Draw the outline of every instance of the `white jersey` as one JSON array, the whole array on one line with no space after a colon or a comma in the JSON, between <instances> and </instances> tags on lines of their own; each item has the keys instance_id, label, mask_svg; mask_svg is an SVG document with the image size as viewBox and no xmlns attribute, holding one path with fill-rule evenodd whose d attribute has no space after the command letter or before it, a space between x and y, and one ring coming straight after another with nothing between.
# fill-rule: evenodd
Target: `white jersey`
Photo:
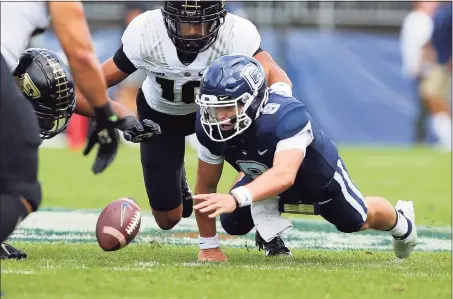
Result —
<instances>
[{"instance_id":1,"label":"white jersey","mask_svg":"<svg viewBox=\"0 0 453 299\"><path fill-rule=\"evenodd\" d=\"M422 58L422 52L424 45L430 41L434 26L431 17L427 14L421 11L413 11L407 15L404 20L401 28L400 39L400 43L402 59L403 74L414 78L423 73L424 62Z\"/></svg>"},{"instance_id":2,"label":"white jersey","mask_svg":"<svg viewBox=\"0 0 453 299\"><path fill-rule=\"evenodd\" d=\"M135 18L126 29L122 37L123 49L124 53L137 69L144 69L146 73L146 78L141 86L148 105L153 109L159 112L172 115L185 115L195 112L197 107L194 102L203 72L211 63L215 59L221 56L232 53L238 53L252 56L260 47L261 38L254 24L245 19L230 13L226 15L224 24L220 27L216 41L210 48L203 52L198 54L196 59L188 67L181 63L177 55L176 47L168 36L160 9L145 12Z\"/></svg>"},{"instance_id":3,"label":"white jersey","mask_svg":"<svg viewBox=\"0 0 453 299\"><path fill-rule=\"evenodd\" d=\"M20 56L28 46L31 37L36 33L44 30L48 27L50 19L47 4L46 2L1 2L1 53L11 69L16 65Z\"/></svg>"}]
</instances>

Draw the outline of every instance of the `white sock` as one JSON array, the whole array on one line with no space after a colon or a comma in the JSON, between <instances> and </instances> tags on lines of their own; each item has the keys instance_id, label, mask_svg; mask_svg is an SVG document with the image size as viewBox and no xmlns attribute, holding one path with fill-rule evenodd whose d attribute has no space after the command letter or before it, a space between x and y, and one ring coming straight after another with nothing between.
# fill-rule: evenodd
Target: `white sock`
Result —
<instances>
[{"instance_id":1,"label":"white sock","mask_svg":"<svg viewBox=\"0 0 453 299\"><path fill-rule=\"evenodd\" d=\"M403 215L399 212L397 212L397 221L395 226L389 231L393 236L397 237L401 237L407 234L408 232L408 221L411 221L408 219Z\"/></svg>"},{"instance_id":2,"label":"white sock","mask_svg":"<svg viewBox=\"0 0 453 299\"><path fill-rule=\"evenodd\" d=\"M199 236L199 243L200 249L211 249L220 247L219 239L219 235L217 234L213 237L203 237Z\"/></svg>"},{"instance_id":3,"label":"white sock","mask_svg":"<svg viewBox=\"0 0 453 299\"><path fill-rule=\"evenodd\" d=\"M439 143L444 147L451 150L451 120L450 116L446 113L438 113L433 116L433 123L434 129L438 138L439 138Z\"/></svg>"}]
</instances>

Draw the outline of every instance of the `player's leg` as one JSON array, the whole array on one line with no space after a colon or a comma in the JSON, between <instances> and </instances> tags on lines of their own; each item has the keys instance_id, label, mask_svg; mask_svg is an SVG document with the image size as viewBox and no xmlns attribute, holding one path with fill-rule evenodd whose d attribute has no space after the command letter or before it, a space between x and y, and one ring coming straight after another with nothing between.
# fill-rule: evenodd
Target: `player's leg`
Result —
<instances>
[{"instance_id":1,"label":"player's leg","mask_svg":"<svg viewBox=\"0 0 453 299\"><path fill-rule=\"evenodd\" d=\"M182 216L189 217L192 211L192 199L185 176L184 165L185 141L185 130L191 126L193 131L192 119L191 115L187 116L173 116L160 113L151 109L147 104L140 89L137 99L137 108L140 119L151 119L160 125L162 130L162 134L154 136L149 140L140 144L141 159L146 190L155 219L160 228L167 230L173 228L180 220Z\"/></svg>"},{"instance_id":2,"label":"player's leg","mask_svg":"<svg viewBox=\"0 0 453 299\"><path fill-rule=\"evenodd\" d=\"M425 97L420 93L420 89L419 87L421 83L422 78L417 78L416 83L415 81L417 97L419 106L418 112L415 125L415 135L414 142L418 144L422 144L425 142L427 134L427 121L429 117L429 112L426 101Z\"/></svg>"},{"instance_id":3,"label":"player's leg","mask_svg":"<svg viewBox=\"0 0 453 299\"><path fill-rule=\"evenodd\" d=\"M337 170L331 183L328 188L328 199L317 203L320 215L336 226L338 230L346 233L350 233L368 229L373 229L383 231L388 231L393 237L394 252L398 257L403 258L408 257L416 244L417 236L415 224L415 217L412 202L399 201L394 208L390 202L383 198L379 197L368 197L364 198L359 190L353 183L344 165L343 161L339 158L337 166Z\"/></svg>"},{"instance_id":4,"label":"player's leg","mask_svg":"<svg viewBox=\"0 0 453 299\"><path fill-rule=\"evenodd\" d=\"M245 235L251 231L255 226L252 218L250 206L237 208L233 213L225 214L220 215L220 221L223 229L230 235ZM232 188L232 189L248 184L253 180L248 176L242 175Z\"/></svg>"},{"instance_id":5,"label":"player's leg","mask_svg":"<svg viewBox=\"0 0 453 299\"><path fill-rule=\"evenodd\" d=\"M13 231L19 222L23 220L29 213L37 209L41 201L41 189L37 178L38 156L38 149L40 142L38 123L32 106L22 95L17 87L2 56L1 58L0 131L0 203L1 207L0 212L0 242L3 242Z\"/></svg>"},{"instance_id":6,"label":"player's leg","mask_svg":"<svg viewBox=\"0 0 453 299\"><path fill-rule=\"evenodd\" d=\"M173 136L157 135L148 141L140 143L143 176L146 189L151 208L156 221L161 229L169 230L175 226L180 220L182 216L182 193L180 188L184 153L184 139L180 136L179 140Z\"/></svg>"},{"instance_id":7,"label":"player's leg","mask_svg":"<svg viewBox=\"0 0 453 299\"><path fill-rule=\"evenodd\" d=\"M231 235L244 235L250 232L255 227L255 223L253 219L251 208L250 206L239 208L232 213L226 214L222 214L220 217L221 225L226 232ZM261 237L257 230L255 239L256 243L260 250L264 249L266 256L272 256L291 255L290 250L285 245L280 236L276 236L267 242ZM233 187L233 189L250 183L253 180L248 176L240 174L240 178ZM277 206L276 208L276 213L279 213Z\"/></svg>"},{"instance_id":8,"label":"player's leg","mask_svg":"<svg viewBox=\"0 0 453 299\"><path fill-rule=\"evenodd\" d=\"M423 79L420 86L420 93L423 97L432 116L433 128L439 140L439 146L447 151L451 151L451 107L449 103L451 99L451 75L443 65L433 65Z\"/></svg>"}]
</instances>

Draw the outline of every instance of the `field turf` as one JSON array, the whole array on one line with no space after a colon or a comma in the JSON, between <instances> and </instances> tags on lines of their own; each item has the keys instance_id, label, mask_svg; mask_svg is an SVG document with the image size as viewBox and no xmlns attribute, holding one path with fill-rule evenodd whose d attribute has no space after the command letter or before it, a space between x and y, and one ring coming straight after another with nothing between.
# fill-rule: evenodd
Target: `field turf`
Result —
<instances>
[{"instance_id":1,"label":"field turf","mask_svg":"<svg viewBox=\"0 0 453 299\"><path fill-rule=\"evenodd\" d=\"M341 153L352 179L365 195L377 195L385 197L393 203L400 199L414 201L421 243L409 259L402 261L394 258L388 235L380 233L338 234L335 229L320 218L312 216L296 217L293 231L289 241L293 249L294 259L267 259L253 245L253 232L243 238L231 238L222 233L221 239L230 261L221 265L196 264L196 227L193 219L185 219L174 231L162 232L153 223L143 184L138 149L123 147L111 168L101 175L95 176L89 170L94 157L85 158L78 152L56 149L41 149L40 178L43 188L43 209L23 222L10 241L13 245L26 251L30 257L24 261L1 261L1 288L5 298L245 298L414 298L451 298L451 155L424 148L411 149L397 148L341 148ZM117 252L104 253L95 243L94 224L101 209L115 198L135 197L144 214L141 230L136 242ZM186 165L190 183L193 187L196 168L196 157L194 151L187 149ZM235 173L229 166L222 179L219 191L227 191L233 181Z\"/></svg>"}]
</instances>

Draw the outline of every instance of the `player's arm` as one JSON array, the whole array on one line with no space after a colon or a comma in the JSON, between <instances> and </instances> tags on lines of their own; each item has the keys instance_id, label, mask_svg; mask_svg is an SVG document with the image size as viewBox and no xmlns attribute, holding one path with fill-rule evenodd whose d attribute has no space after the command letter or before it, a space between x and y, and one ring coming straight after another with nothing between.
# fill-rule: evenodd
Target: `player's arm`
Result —
<instances>
[{"instance_id":1,"label":"player's arm","mask_svg":"<svg viewBox=\"0 0 453 299\"><path fill-rule=\"evenodd\" d=\"M239 207L248 206L255 202L274 197L290 188L294 183L296 176L305 156L306 150L314 138L312 131L310 120L303 122L303 113L299 110L295 109L291 115L285 115L286 125L280 126L281 133L277 127L276 135L279 139L274 155L273 166L249 184L231 190L230 194L201 194L194 197L201 202L193 207L201 213L208 213L210 218L214 218L225 213L230 213Z\"/></svg>"},{"instance_id":2,"label":"player's arm","mask_svg":"<svg viewBox=\"0 0 453 299\"><path fill-rule=\"evenodd\" d=\"M270 54L262 49L261 48L261 37L255 25L249 21L242 20L235 29L236 29L234 43L234 48L235 52L252 56L260 62L265 72L267 85L273 90L277 90L288 96L292 96L292 83L285 71L275 62Z\"/></svg>"},{"instance_id":3,"label":"player's arm","mask_svg":"<svg viewBox=\"0 0 453 299\"><path fill-rule=\"evenodd\" d=\"M279 90L283 92L287 95L292 96L292 83L285 71L274 61L272 57L268 52L264 51L260 48L253 57L258 61L259 61L265 71L266 75L266 81L269 87L274 90Z\"/></svg>"},{"instance_id":4,"label":"player's arm","mask_svg":"<svg viewBox=\"0 0 453 299\"><path fill-rule=\"evenodd\" d=\"M74 112L74 113L87 117L95 117L95 113L93 109L83 94L76 88L76 93L77 97L76 106ZM125 106L117 102L110 100L110 102L114 111L118 116L118 117L123 118L127 116L133 116L135 117L134 113L131 111Z\"/></svg>"},{"instance_id":5,"label":"player's arm","mask_svg":"<svg viewBox=\"0 0 453 299\"><path fill-rule=\"evenodd\" d=\"M245 186L233 189L231 193L235 196L241 206L273 197L289 189L294 183L296 176L305 156L306 149L310 145L314 138L310 121L305 122L302 126L301 123L293 125L282 126L284 132L276 133L285 137L277 143L276 151L274 155L273 166L253 181ZM303 119L303 114L294 114L285 117L293 120L296 115ZM287 134L295 131L296 133Z\"/></svg>"},{"instance_id":6,"label":"player's arm","mask_svg":"<svg viewBox=\"0 0 453 299\"><path fill-rule=\"evenodd\" d=\"M122 36L121 41L122 43L113 56L106 60L102 65L102 70L107 82L108 88L118 84L128 77L128 76L144 66L144 62L141 54L142 42L144 42L141 38L141 33L144 27L143 22L145 17L143 14L135 16L128 25Z\"/></svg>"},{"instance_id":7,"label":"player's arm","mask_svg":"<svg viewBox=\"0 0 453 299\"><path fill-rule=\"evenodd\" d=\"M94 51L91 36L84 12L83 5L79 2L49 2L49 10L52 17L52 21L55 32L64 51L67 57L69 65L77 85L85 96L92 107L100 107L105 106L108 102L107 91L107 87L102 73L100 64Z\"/></svg>"},{"instance_id":8,"label":"player's arm","mask_svg":"<svg viewBox=\"0 0 453 299\"><path fill-rule=\"evenodd\" d=\"M109 58L102 65L102 70L107 82L108 88L118 84L127 78L131 74L135 72L137 68L131 61L127 56L124 51L124 46L122 45L116 52L113 57Z\"/></svg>"},{"instance_id":9,"label":"player's arm","mask_svg":"<svg viewBox=\"0 0 453 299\"><path fill-rule=\"evenodd\" d=\"M216 193L218 184L220 180L224 164L223 157L212 154L209 149L200 144L198 151L198 161L197 174L195 186L195 194L207 194ZM195 214L199 231L201 237L212 237L216 235L216 226L215 219L212 219L205 215L195 211ZM197 204L201 202L200 200L194 199L194 204Z\"/></svg>"},{"instance_id":10,"label":"player's arm","mask_svg":"<svg viewBox=\"0 0 453 299\"><path fill-rule=\"evenodd\" d=\"M246 192L250 194L252 203L273 197L289 189L294 183L297 173L304 158L304 150L297 148L295 149L289 149L280 151L275 154L273 162L273 167L253 181L245 186L243 187L249 190ZM238 191L237 189L233 194Z\"/></svg>"},{"instance_id":11,"label":"player's arm","mask_svg":"<svg viewBox=\"0 0 453 299\"><path fill-rule=\"evenodd\" d=\"M69 65L76 83L86 98L89 103L94 109L96 116L96 123L94 128L91 132L83 154L88 155L97 143L99 146L95 162L91 170L96 174L105 170L115 158L118 147L119 137L116 128L126 128L132 126L131 119L123 119L119 120L116 114L114 113L107 95L107 88L105 79L102 73L101 66L93 49L93 45L90 33L81 2L49 2L48 6L55 32L64 51L67 57Z\"/></svg>"}]
</instances>

